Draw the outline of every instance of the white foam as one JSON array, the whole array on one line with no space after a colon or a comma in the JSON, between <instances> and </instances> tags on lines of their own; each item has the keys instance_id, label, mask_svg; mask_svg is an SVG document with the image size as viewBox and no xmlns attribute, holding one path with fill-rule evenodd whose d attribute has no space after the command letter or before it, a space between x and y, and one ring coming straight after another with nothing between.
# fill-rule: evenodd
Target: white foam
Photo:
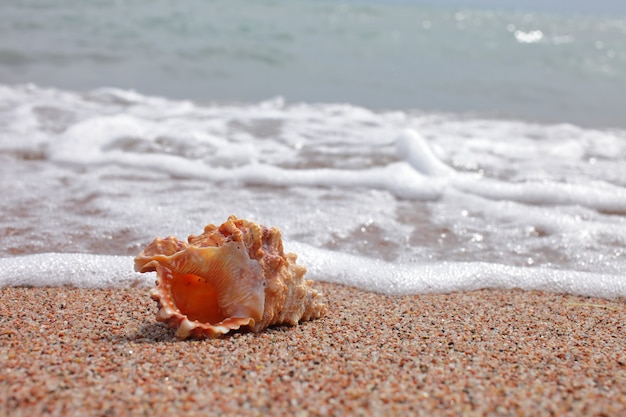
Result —
<instances>
[{"instance_id":1,"label":"white foam","mask_svg":"<svg viewBox=\"0 0 626 417\"><path fill-rule=\"evenodd\" d=\"M507 200L530 204L577 205L610 212L624 212L626 205L626 188L599 181L576 184L546 180L515 182L485 178L471 174L460 174L438 157L428 142L414 130L408 129L398 135L395 141L397 155L402 160L382 166L360 169L330 168L308 169L289 169L262 162L256 162L254 146L223 142L219 144L219 152L212 152L215 160L227 160L230 154L233 167L216 166L214 161L162 152L129 151L117 143L123 140L133 140L144 142L147 148L160 137L176 134L177 126L165 126L126 115L90 118L73 126L49 146L48 155L51 160L91 166L113 164L166 173L178 177L205 179L211 181L236 181L241 183L280 186L360 187L386 190L402 198L428 200L439 198L446 189L453 189L494 200ZM190 147L194 145L188 140L180 146ZM580 156L579 148L575 153Z\"/></svg>"},{"instance_id":2,"label":"white foam","mask_svg":"<svg viewBox=\"0 0 626 417\"><path fill-rule=\"evenodd\" d=\"M396 152L399 157L409 163L412 168L426 176L446 177L455 174L455 171L443 162L436 155L425 139L414 130L408 129L397 137L396 142Z\"/></svg>"},{"instance_id":3,"label":"white foam","mask_svg":"<svg viewBox=\"0 0 626 417\"><path fill-rule=\"evenodd\" d=\"M13 286L30 286L39 287L50 286L54 287L63 286L87 288L128 287L147 286L153 283L153 278L148 275L134 272L133 267L133 258L126 256L115 256L69 253L42 253L8 258L0 258L0 287Z\"/></svg>"},{"instance_id":4,"label":"white foam","mask_svg":"<svg viewBox=\"0 0 626 417\"><path fill-rule=\"evenodd\" d=\"M565 293L606 298L626 298L626 280L614 275L541 268L517 267L484 262L447 262L427 264L397 264L375 259L324 250L300 243L291 242L287 248L298 253L299 262L306 266L309 275L312 279L359 287L366 290L393 295L455 292L460 291L469 291L488 288L505 289L541 290L550 292Z\"/></svg>"},{"instance_id":5,"label":"white foam","mask_svg":"<svg viewBox=\"0 0 626 417\"><path fill-rule=\"evenodd\" d=\"M626 281L614 275L540 268L516 267L483 262L445 262L434 264L398 264L370 258L321 249L297 242L289 242L286 249L298 252L298 262L307 268L310 279L357 287L369 291L392 295L438 293L475 290L488 288L495 289L509 289L538 290L612 299L617 298L626 298ZM154 274L139 274L133 271L133 257L78 254L45 253L0 259L0 287L11 286L57 287L66 286L85 288L99 288L148 286L154 284Z\"/></svg>"},{"instance_id":6,"label":"white foam","mask_svg":"<svg viewBox=\"0 0 626 417\"><path fill-rule=\"evenodd\" d=\"M92 166L114 164L168 173L175 176L220 181L237 181L248 184L287 186L361 187L387 190L402 198L429 200L439 197L444 183L431 177L450 175L454 172L436 157L422 138L415 131L407 131L398 138L398 152L406 155L406 162L391 163L385 166L359 170L343 169L287 169L264 163L239 164L232 168L216 167L199 159L195 160L176 155L161 153L130 152L113 145L123 139L143 138L146 143L166 133L150 122L140 123L137 119L127 116L113 116L91 118L73 126L48 147L48 156L53 161ZM241 149L226 150L235 145L222 144L220 158L228 154L241 155Z\"/></svg>"},{"instance_id":7,"label":"white foam","mask_svg":"<svg viewBox=\"0 0 626 417\"><path fill-rule=\"evenodd\" d=\"M220 223L231 213L283 229L285 237L314 245L300 248L313 277L384 292L452 291L487 286L569 291L593 295L621 296L626 242L626 131L585 129L570 125L541 125L522 122L460 118L449 115L372 111L347 104L286 104L282 99L247 105L202 105L145 96L117 89L102 89L82 94L29 86L0 86L0 143L4 217L1 226L8 232L0 245L3 253L52 251L83 252L105 248L107 253L128 253L129 248L138 250L156 234L185 236L208 223ZM0 260L2 285L67 285L86 286L125 285L145 278L132 274L132 261L95 255L46 254ZM318 252L312 246L338 249ZM378 273L380 282L369 279Z\"/></svg>"},{"instance_id":8,"label":"white foam","mask_svg":"<svg viewBox=\"0 0 626 417\"><path fill-rule=\"evenodd\" d=\"M588 182L584 184L572 184L547 181L531 181L520 183L501 182L496 180L463 178L456 180L452 183L456 189L489 199L500 201L504 200L537 205L577 205L607 212L626 213L626 189L603 182Z\"/></svg>"}]
</instances>

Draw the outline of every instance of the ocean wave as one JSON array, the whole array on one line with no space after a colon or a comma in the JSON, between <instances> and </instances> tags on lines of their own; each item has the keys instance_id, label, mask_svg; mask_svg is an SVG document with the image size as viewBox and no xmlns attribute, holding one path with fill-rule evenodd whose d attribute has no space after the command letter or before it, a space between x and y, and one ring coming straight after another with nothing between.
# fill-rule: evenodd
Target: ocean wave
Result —
<instances>
[{"instance_id":1,"label":"ocean wave","mask_svg":"<svg viewBox=\"0 0 626 417\"><path fill-rule=\"evenodd\" d=\"M518 287L584 291L565 277L570 273L574 280L597 279L603 284L619 276L625 265L626 208L626 131L613 129L587 129L569 125L544 125L519 121L486 119L440 113L378 112L350 104L288 103L281 99L241 104L206 104L146 96L127 90L101 89L81 93L29 86L0 86L0 153L3 191L0 251L15 258L34 253L83 253L126 256L139 251L155 234L184 236L209 223L219 223L231 213L281 228L289 241L306 243L304 254L321 250L329 260L351 255L365 265L404 271L402 277L440 274L458 277L485 273L486 278L500 274L520 280ZM355 273L350 285L375 288L364 273ZM563 285L552 287L536 278L545 272ZM334 276L328 267L318 274ZM315 256L309 262L315 272ZM481 285L497 282L490 278Z\"/></svg>"}]
</instances>

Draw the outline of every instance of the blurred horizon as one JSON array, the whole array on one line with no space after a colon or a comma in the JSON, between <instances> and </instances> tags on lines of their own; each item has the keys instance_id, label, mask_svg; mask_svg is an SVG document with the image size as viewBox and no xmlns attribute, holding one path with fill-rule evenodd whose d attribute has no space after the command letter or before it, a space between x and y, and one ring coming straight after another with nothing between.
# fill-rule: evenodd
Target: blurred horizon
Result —
<instances>
[{"instance_id":1,"label":"blurred horizon","mask_svg":"<svg viewBox=\"0 0 626 417\"><path fill-rule=\"evenodd\" d=\"M626 2L609 1L590 3L582 1L524 2L485 0L404 1L356 0L339 3L322 1L270 2L257 3L240 0L207 2L192 0L183 3L156 0L149 6L137 1L83 2L60 0L52 4L10 1L0 3L0 12L9 23L0 28L0 84L34 83L39 86L82 91L109 86L151 95L202 102L255 102L281 97L288 102L323 103L348 103L376 110L406 110L453 113L551 123L572 123L584 126L626 127L621 109L626 105L626 18L618 16L618 11L626 14ZM537 13L517 11L523 8Z\"/></svg>"}]
</instances>

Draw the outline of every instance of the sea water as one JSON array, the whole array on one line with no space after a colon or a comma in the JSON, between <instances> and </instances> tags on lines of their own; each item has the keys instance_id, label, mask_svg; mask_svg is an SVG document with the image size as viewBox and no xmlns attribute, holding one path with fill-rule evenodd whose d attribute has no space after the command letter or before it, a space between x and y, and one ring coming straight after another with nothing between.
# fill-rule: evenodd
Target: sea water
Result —
<instances>
[{"instance_id":1,"label":"sea water","mask_svg":"<svg viewBox=\"0 0 626 417\"><path fill-rule=\"evenodd\" d=\"M220 224L231 214L281 229L287 250L296 252L312 279L341 283L379 292L401 294L496 288L536 289L606 297L626 297L626 10L617 3L570 2L548 8L530 3L523 10L508 2L334 2L154 1L150 7L140 1L64 2L2 2L0 33L0 285L136 286L152 284L154 276L134 273L132 257L156 236L199 234L206 223Z\"/></svg>"}]
</instances>

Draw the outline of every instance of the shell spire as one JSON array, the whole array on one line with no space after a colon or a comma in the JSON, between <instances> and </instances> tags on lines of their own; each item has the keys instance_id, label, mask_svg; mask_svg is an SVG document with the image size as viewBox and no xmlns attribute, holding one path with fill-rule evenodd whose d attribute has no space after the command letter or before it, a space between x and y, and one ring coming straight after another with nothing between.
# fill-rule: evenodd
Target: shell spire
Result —
<instances>
[{"instance_id":1,"label":"shell spire","mask_svg":"<svg viewBox=\"0 0 626 417\"><path fill-rule=\"evenodd\" d=\"M142 272L157 271L156 287L151 290L150 295L158 304L157 320L168 324L180 338L195 337L218 337L235 329L244 328L258 332L272 325L296 325L301 321L318 318L327 312L319 292L312 288L312 281L304 279L306 268L296 264L297 255L284 252L280 231L276 227L268 228L247 220L239 219L233 215L223 224L218 227L212 224L206 226L202 235L189 236L187 243L174 237L157 238L135 257L135 270Z\"/></svg>"}]
</instances>

